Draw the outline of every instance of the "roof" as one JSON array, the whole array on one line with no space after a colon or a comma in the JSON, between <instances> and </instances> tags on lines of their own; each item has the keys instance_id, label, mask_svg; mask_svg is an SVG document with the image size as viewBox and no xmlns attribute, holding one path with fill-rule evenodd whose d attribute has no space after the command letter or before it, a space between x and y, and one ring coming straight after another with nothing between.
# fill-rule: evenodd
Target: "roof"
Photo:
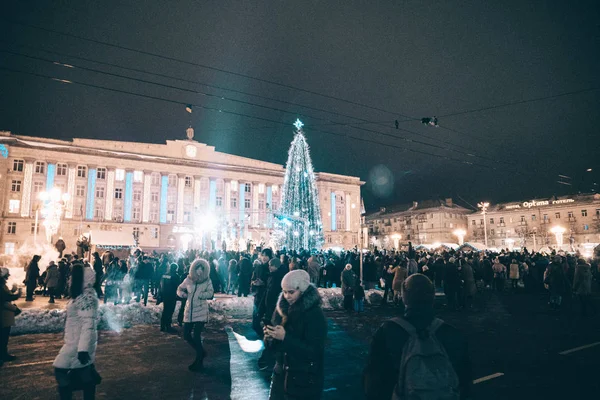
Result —
<instances>
[{"instance_id":1,"label":"roof","mask_svg":"<svg viewBox=\"0 0 600 400\"><path fill-rule=\"evenodd\" d=\"M427 200L415 202L411 204L399 204L385 207L378 211L371 213L366 216L366 220L372 220L380 218L387 218L399 215L408 212L424 212L428 210L440 209L451 210L457 212L470 213L472 210L467 209L452 202L452 199L445 200L441 199L435 199L433 200Z\"/></svg>"}]
</instances>

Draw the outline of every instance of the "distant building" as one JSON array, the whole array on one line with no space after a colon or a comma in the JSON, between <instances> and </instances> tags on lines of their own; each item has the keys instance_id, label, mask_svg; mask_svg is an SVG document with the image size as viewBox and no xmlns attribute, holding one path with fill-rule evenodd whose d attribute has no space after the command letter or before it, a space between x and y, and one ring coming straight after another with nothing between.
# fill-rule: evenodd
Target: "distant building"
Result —
<instances>
[{"instance_id":1,"label":"distant building","mask_svg":"<svg viewBox=\"0 0 600 400\"><path fill-rule=\"evenodd\" d=\"M484 225L487 229L488 248L503 248L526 247L531 250L537 250L546 247L585 252L595 244L600 243L600 194L584 194L541 199L528 200L491 205L486 212L486 224L481 211L468 215L468 231L467 240L481 243L485 242Z\"/></svg>"},{"instance_id":2,"label":"distant building","mask_svg":"<svg viewBox=\"0 0 600 400\"><path fill-rule=\"evenodd\" d=\"M73 251L78 237L91 234L92 244L107 247L132 245L135 237L143 250L183 249L188 248L221 249L225 243L228 249L246 248L247 242L271 244L274 221L273 216L280 204L285 168L281 165L215 151L214 147L191 140L169 140L164 144L158 144L87 139L60 140L15 135L0 131L0 210L0 254L13 254L28 241L32 241L37 225L39 242L47 240L41 210L45 203L39 194L56 188L70 197L60 202L61 212L57 233L50 239L53 243L62 236L68 251ZM358 244L360 228L360 188L363 183L360 178L320 172L316 174L322 218L325 247L352 248ZM187 132L188 138L194 138L190 127Z\"/></svg>"},{"instance_id":3,"label":"distant building","mask_svg":"<svg viewBox=\"0 0 600 400\"><path fill-rule=\"evenodd\" d=\"M453 233L459 229L466 231L467 227L467 215L474 211L454 204L451 198L443 200L429 200L402 205L398 205L382 208L377 212L368 214L365 222L368 228L370 246L382 249L397 249L410 241L415 245L433 245L439 243L458 243L460 239Z\"/></svg>"}]
</instances>

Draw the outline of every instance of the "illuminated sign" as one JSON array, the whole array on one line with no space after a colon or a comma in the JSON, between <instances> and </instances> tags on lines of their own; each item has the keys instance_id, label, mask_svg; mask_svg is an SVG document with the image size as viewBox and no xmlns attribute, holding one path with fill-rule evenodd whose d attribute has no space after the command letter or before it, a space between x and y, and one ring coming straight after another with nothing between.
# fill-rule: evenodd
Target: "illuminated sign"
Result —
<instances>
[{"instance_id":1,"label":"illuminated sign","mask_svg":"<svg viewBox=\"0 0 600 400\"><path fill-rule=\"evenodd\" d=\"M549 200L539 201L533 200L524 202L521 204L516 204L508 205L504 207L507 210L513 209L528 208L545 206L552 205L557 205L573 203L576 201L573 199L558 199L556 200Z\"/></svg>"},{"instance_id":2,"label":"illuminated sign","mask_svg":"<svg viewBox=\"0 0 600 400\"><path fill-rule=\"evenodd\" d=\"M8 150L4 144L0 144L0 154L2 158L8 158L9 153Z\"/></svg>"}]
</instances>

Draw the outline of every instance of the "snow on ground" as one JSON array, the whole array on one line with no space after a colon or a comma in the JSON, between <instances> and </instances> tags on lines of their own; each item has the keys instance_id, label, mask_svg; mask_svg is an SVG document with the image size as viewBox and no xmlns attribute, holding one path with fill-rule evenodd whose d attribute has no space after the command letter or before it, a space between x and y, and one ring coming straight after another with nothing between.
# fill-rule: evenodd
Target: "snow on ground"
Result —
<instances>
[{"instance_id":1,"label":"snow on ground","mask_svg":"<svg viewBox=\"0 0 600 400\"><path fill-rule=\"evenodd\" d=\"M119 332L134 325L149 324L159 324L162 311L162 307L151 304L144 306L138 302L128 304L100 304L99 312L100 316L98 328L102 330L111 330ZM16 324L11 331L12 335L35 333L51 333L60 332L64 329L65 309L37 309L33 308L24 310L16 319ZM253 307L253 297L225 297L209 301L210 317L212 321L224 322L236 319L251 318ZM327 310L343 309L343 298L340 288L325 289L320 287L319 291L323 300L323 308ZM380 304L382 297L381 290L367 290L366 295L366 302L373 305ZM174 315L176 319L180 303L178 302Z\"/></svg>"}]
</instances>

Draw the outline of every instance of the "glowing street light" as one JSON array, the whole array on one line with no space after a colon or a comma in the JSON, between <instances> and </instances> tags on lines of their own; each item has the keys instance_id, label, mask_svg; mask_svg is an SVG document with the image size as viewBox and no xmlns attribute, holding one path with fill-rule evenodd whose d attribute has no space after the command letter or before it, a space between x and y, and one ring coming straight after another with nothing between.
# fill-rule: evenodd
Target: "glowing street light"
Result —
<instances>
[{"instance_id":1,"label":"glowing street light","mask_svg":"<svg viewBox=\"0 0 600 400\"><path fill-rule=\"evenodd\" d=\"M463 245L464 241L464 238L466 234L466 231L463 229L457 229L453 231L453 233L456 237L457 236L459 245Z\"/></svg>"},{"instance_id":2,"label":"glowing street light","mask_svg":"<svg viewBox=\"0 0 600 400\"><path fill-rule=\"evenodd\" d=\"M509 238L505 240L505 241L508 247L509 251L512 251L514 246L515 240L511 238Z\"/></svg>"},{"instance_id":3,"label":"glowing street light","mask_svg":"<svg viewBox=\"0 0 600 400\"><path fill-rule=\"evenodd\" d=\"M394 242L394 247L398 252L399 248L399 242L401 238L401 235L397 233L395 233L391 236Z\"/></svg>"},{"instance_id":4,"label":"glowing street light","mask_svg":"<svg viewBox=\"0 0 600 400\"><path fill-rule=\"evenodd\" d=\"M51 191L47 192L44 191L38 194L38 198L43 202L43 206L41 210L42 217L44 218L43 224L45 228L48 242L51 242L52 236L57 233L60 225L60 220L63 214L64 206L70 199L69 193L62 193L60 189L54 187ZM39 209L36 209L36 215L34 231L34 241L37 241L38 215Z\"/></svg>"},{"instance_id":5,"label":"glowing street light","mask_svg":"<svg viewBox=\"0 0 600 400\"><path fill-rule=\"evenodd\" d=\"M550 229L550 232L554 234L556 239L557 246L560 250L561 249L563 245L563 235L566 229L560 226L555 226Z\"/></svg>"}]
</instances>

